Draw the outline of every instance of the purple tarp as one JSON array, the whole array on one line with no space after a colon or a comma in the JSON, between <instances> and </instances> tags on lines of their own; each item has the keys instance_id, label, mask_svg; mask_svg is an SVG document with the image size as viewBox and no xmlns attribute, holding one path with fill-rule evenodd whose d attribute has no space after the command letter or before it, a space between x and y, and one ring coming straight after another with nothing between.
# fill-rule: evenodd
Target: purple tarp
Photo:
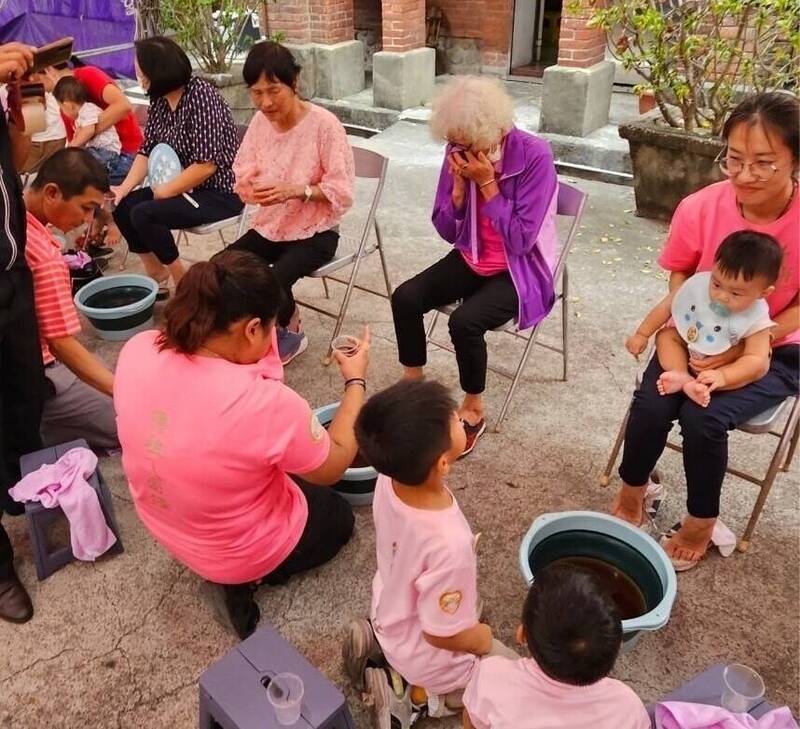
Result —
<instances>
[{"instance_id":1,"label":"purple tarp","mask_svg":"<svg viewBox=\"0 0 800 729\"><path fill-rule=\"evenodd\" d=\"M133 0L7 0L4 4L0 1L0 42L19 41L35 46L41 46L66 36L74 36L74 51L79 51L128 43L134 41L135 25ZM82 61L88 65L98 66L113 76L134 77L133 60L133 49L89 57Z\"/></svg>"}]
</instances>

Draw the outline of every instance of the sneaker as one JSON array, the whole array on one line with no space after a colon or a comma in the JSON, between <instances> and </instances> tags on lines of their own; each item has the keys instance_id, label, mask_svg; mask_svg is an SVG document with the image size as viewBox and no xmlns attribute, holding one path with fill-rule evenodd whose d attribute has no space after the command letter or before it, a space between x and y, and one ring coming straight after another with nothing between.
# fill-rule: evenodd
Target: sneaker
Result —
<instances>
[{"instance_id":1,"label":"sneaker","mask_svg":"<svg viewBox=\"0 0 800 729\"><path fill-rule=\"evenodd\" d=\"M464 450L460 457L462 458L472 452L476 445L477 441L486 431L486 424L485 419L481 419L476 425L470 425L466 420L461 420L466 434L466 445Z\"/></svg>"},{"instance_id":2,"label":"sneaker","mask_svg":"<svg viewBox=\"0 0 800 729\"><path fill-rule=\"evenodd\" d=\"M297 333L291 331L285 328L280 327L277 334L279 355L283 366L287 365L308 348L308 341L306 336L302 331Z\"/></svg>"},{"instance_id":3,"label":"sneaker","mask_svg":"<svg viewBox=\"0 0 800 729\"><path fill-rule=\"evenodd\" d=\"M372 703L374 729L409 729L420 718L426 714L426 707L415 707L410 699L411 685L406 685L402 697L398 697L390 684L388 674L389 669L375 668L367 668L365 672L367 694Z\"/></svg>"},{"instance_id":4,"label":"sneaker","mask_svg":"<svg viewBox=\"0 0 800 729\"><path fill-rule=\"evenodd\" d=\"M211 600L217 620L223 628L228 629L232 628L240 639L244 640L254 632L260 619L260 610L253 597L257 588L254 582L240 585L220 585L215 583L205 582L206 590Z\"/></svg>"},{"instance_id":5,"label":"sneaker","mask_svg":"<svg viewBox=\"0 0 800 729\"><path fill-rule=\"evenodd\" d=\"M356 618L349 623L342 649L342 654L345 670L353 685L358 691L363 691L365 687L364 677L367 666L369 662L376 664L385 660L382 651L373 631L370 621L365 618Z\"/></svg>"}]
</instances>

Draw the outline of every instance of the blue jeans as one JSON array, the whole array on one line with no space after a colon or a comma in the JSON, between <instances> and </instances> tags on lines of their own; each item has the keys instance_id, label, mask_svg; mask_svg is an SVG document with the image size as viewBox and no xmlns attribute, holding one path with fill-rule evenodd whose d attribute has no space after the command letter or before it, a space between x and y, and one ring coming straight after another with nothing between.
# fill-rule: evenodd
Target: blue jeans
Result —
<instances>
[{"instance_id":1,"label":"blue jeans","mask_svg":"<svg viewBox=\"0 0 800 729\"><path fill-rule=\"evenodd\" d=\"M105 167L111 185L118 185L122 183L127 175L133 162L135 155L127 153L116 153L110 150L94 147L85 148Z\"/></svg>"}]
</instances>

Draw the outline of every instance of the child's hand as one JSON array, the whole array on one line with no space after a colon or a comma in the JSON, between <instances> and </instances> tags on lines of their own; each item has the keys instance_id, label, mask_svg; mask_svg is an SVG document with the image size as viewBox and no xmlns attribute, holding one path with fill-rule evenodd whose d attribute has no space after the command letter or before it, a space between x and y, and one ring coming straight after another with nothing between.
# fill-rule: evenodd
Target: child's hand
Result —
<instances>
[{"instance_id":1,"label":"child's hand","mask_svg":"<svg viewBox=\"0 0 800 729\"><path fill-rule=\"evenodd\" d=\"M639 355L643 353L647 347L649 341L647 337L638 333L635 333L626 340L625 345L626 349L638 360Z\"/></svg>"},{"instance_id":2,"label":"child's hand","mask_svg":"<svg viewBox=\"0 0 800 729\"><path fill-rule=\"evenodd\" d=\"M711 369L700 372L697 376L696 380L701 383L707 386L710 392L725 386L727 383L724 373L718 369Z\"/></svg>"}]
</instances>

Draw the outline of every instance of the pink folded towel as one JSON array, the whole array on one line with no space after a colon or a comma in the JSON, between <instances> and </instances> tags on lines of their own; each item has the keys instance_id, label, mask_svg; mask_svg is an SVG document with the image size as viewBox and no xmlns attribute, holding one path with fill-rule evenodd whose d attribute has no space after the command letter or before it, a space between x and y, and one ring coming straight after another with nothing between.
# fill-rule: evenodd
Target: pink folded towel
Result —
<instances>
[{"instance_id":1,"label":"pink folded towel","mask_svg":"<svg viewBox=\"0 0 800 729\"><path fill-rule=\"evenodd\" d=\"M61 507L70 525L70 539L73 555L77 560L93 561L108 550L116 542L116 537L108 527L97 494L87 480L97 468L97 457L92 451L85 448L75 448L65 453L55 464L46 464L23 478L8 493L17 502L38 501L46 508Z\"/></svg>"},{"instance_id":2,"label":"pink folded towel","mask_svg":"<svg viewBox=\"0 0 800 729\"><path fill-rule=\"evenodd\" d=\"M783 707L770 711L757 719L747 714L734 714L720 707L686 702L665 702L657 705L655 715L657 729L799 729L788 707Z\"/></svg>"}]
</instances>

